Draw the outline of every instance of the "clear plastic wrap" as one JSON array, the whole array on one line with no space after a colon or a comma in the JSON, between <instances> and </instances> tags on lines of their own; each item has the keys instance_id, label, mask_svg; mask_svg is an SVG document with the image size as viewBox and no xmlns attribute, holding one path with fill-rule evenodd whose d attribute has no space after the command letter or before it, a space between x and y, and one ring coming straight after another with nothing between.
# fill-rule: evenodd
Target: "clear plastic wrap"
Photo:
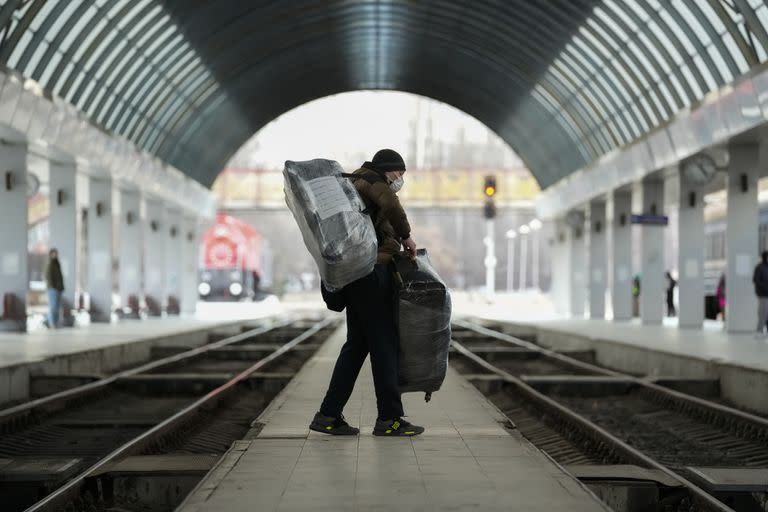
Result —
<instances>
[{"instance_id":1,"label":"clear plastic wrap","mask_svg":"<svg viewBox=\"0 0 768 512\"><path fill-rule=\"evenodd\" d=\"M338 162L324 159L316 159L302 162L286 161L283 173L286 202L299 227L305 244L316 263L323 282L330 291L335 291L371 272L376 262L377 252L377 238L370 216L363 212L365 205L350 180L341 176L343 170Z\"/></svg>"},{"instance_id":2,"label":"clear plastic wrap","mask_svg":"<svg viewBox=\"0 0 768 512\"><path fill-rule=\"evenodd\" d=\"M396 267L402 283L397 293L397 309L400 344L399 367L400 392L425 392L428 401L431 393L439 389L446 375L451 334L451 301L450 294L445 284L434 269L425 250L420 249L414 261L403 255L396 257Z\"/></svg>"}]
</instances>

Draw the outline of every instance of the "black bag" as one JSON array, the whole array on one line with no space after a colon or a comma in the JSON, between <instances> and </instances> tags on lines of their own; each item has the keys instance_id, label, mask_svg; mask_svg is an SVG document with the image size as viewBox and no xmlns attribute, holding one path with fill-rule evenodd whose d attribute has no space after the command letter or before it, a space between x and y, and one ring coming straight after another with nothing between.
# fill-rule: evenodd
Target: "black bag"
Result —
<instances>
[{"instance_id":1,"label":"black bag","mask_svg":"<svg viewBox=\"0 0 768 512\"><path fill-rule=\"evenodd\" d=\"M439 389L446 375L451 334L451 303L450 294L446 286L432 266L425 249L420 249L414 261L405 255L396 255L395 260L396 271L395 278L398 289L396 293L396 305L398 328L400 343L399 366L399 383L401 392L409 392L420 391L425 392L425 400L429 401L431 393Z\"/></svg>"},{"instance_id":2,"label":"black bag","mask_svg":"<svg viewBox=\"0 0 768 512\"><path fill-rule=\"evenodd\" d=\"M321 280L321 293L323 300L326 304L327 309L332 311L341 312L345 309L346 303L343 292L343 289L333 292L327 289Z\"/></svg>"}]
</instances>

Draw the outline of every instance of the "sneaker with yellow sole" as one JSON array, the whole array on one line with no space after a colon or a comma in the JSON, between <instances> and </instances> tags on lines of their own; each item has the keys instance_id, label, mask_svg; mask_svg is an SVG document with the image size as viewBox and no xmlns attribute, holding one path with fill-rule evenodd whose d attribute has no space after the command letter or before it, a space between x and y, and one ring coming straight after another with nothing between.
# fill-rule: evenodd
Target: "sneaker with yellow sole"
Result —
<instances>
[{"instance_id":1,"label":"sneaker with yellow sole","mask_svg":"<svg viewBox=\"0 0 768 512\"><path fill-rule=\"evenodd\" d=\"M323 415L319 412L317 412L312 421L309 428L314 431L332 435L340 435L353 436L359 434L359 429L351 426L348 424L342 415L337 418Z\"/></svg>"},{"instance_id":2,"label":"sneaker with yellow sole","mask_svg":"<svg viewBox=\"0 0 768 512\"><path fill-rule=\"evenodd\" d=\"M385 420L377 419L373 432L373 436L413 436L418 435L424 432L424 427L414 425L402 418L395 418L393 419Z\"/></svg>"}]
</instances>

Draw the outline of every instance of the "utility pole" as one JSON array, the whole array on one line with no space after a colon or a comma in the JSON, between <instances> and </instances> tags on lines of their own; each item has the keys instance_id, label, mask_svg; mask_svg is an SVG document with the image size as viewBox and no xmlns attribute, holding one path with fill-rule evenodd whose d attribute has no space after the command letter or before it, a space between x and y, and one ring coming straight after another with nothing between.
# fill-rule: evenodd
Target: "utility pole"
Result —
<instances>
[{"instance_id":1,"label":"utility pole","mask_svg":"<svg viewBox=\"0 0 768 512\"><path fill-rule=\"evenodd\" d=\"M486 255L484 260L486 271L486 291L489 297L493 296L495 292L495 270L497 261L495 255L495 238L494 231L495 225L496 209L494 199L497 190L495 176L486 176L483 190L485 197L484 212L484 216L486 220L486 235L484 239L484 243L486 247Z\"/></svg>"}]
</instances>

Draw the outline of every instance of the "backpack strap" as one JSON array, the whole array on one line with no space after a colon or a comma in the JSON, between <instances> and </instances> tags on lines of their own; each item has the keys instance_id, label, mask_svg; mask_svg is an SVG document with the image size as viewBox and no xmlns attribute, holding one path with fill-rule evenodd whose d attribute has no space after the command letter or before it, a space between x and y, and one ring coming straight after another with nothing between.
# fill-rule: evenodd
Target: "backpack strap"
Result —
<instances>
[{"instance_id":1,"label":"backpack strap","mask_svg":"<svg viewBox=\"0 0 768 512\"><path fill-rule=\"evenodd\" d=\"M376 174L372 174L368 173L364 174L342 173L341 172L341 176L353 180L358 179L362 179L366 181L371 184L378 182L386 182L386 180L383 176ZM372 212L376 209L367 207L361 212L372 216Z\"/></svg>"},{"instance_id":2,"label":"backpack strap","mask_svg":"<svg viewBox=\"0 0 768 512\"><path fill-rule=\"evenodd\" d=\"M365 174L365 175L349 173L341 173L341 177L352 179L362 179L372 184L380 181L385 183L386 179L383 176L376 174L375 175L371 174Z\"/></svg>"}]
</instances>

